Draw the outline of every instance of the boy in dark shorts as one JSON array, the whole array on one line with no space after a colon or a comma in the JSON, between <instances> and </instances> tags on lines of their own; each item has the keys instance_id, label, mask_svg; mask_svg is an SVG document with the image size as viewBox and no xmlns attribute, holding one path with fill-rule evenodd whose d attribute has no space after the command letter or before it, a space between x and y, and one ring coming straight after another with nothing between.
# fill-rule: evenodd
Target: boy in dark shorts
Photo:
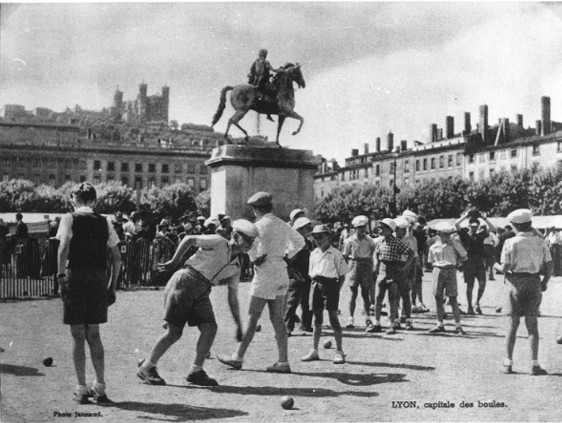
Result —
<instances>
[{"instance_id":1,"label":"boy in dark shorts","mask_svg":"<svg viewBox=\"0 0 562 423\"><path fill-rule=\"evenodd\" d=\"M81 404L89 403L88 397L92 396L97 404L111 403L105 392L104 367L104 349L99 330L99 324L107 323L107 309L115 300L115 290L121 262L118 246L119 239L111 223L104 217L96 213L92 209L96 202L96 191L90 183L81 183L71 195L75 211L62 217L56 238L60 241L58 252L58 276L59 288L64 308L63 323L71 326L73 358L78 384L74 400ZM89 346L96 377L91 389L86 384L85 341ZM109 282L107 280L107 252L109 248L111 256L112 270Z\"/></svg>"},{"instance_id":2,"label":"boy in dark shorts","mask_svg":"<svg viewBox=\"0 0 562 423\"><path fill-rule=\"evenodd\" d=\"M516 236L505 240L501 255L501 264L496 263L495 269L505 274L505 279L509 282L507 291L509 295L506 307L510 320L510 324L506 338L506 356L504 363L503 372L508 374L513 373L512 367L513 352L521 316L525 316L525 321L531 353L531 375L544 375L548 373L539 365L538 358L539 339L538 322L537 317L542 296L542 292L546 290L554 268L552 258L546 242L535 234L532 227L532 215L530 209L518 209L509 214L507 218L515 228ZM543 276L541 281L541 272Z\"/></svg>"},{"instance_id":3,"label":"boy in dark shorts","mask_svg":"<svg viewBox=\"0 0 562 423\"><path fill-rule=\"evenodd\" d=\"M338 317L339 294L349 268L341 252L331 246L330 239L331 232L326 225L316 225L311 233L317 246L310 256L309 273L312 280L310 295L310 308L314 311L315 323L313 335L313 349L300 360L309 361L319 360L318 348L322 329L324 307L328 311L330 323L334 331L337 349L333 362L337 364L345 364L345 357L342 346L342 329Z\"/></svg>"},{"instance_id":4,"label":"boy in dark shorts","mask_svg":"<svg viewBox=\"0 0 562 423\"><path fill-rule=\"evenodd\" d=\"M232 224L233 230L230 241L218 234L204 235L188 235L183 238L172 259L160 265L161 270L167 271L176 269L182 265L184 256L192 245L199 249L185 263L182 269L176 271L165 288L165 305L164 316L166 332L158 340L148 358L140 361L137 376L148 384L157 385L165 385L166 383L157 372L156 365L158 361L172 345L181 338L185 324L198 327L200 334L196 347L196 356L192 367L187 376L187 381L193 384L204 386L218 386L217 380L209 377L203 369L204 362L207 357L215 338L217 326L211 302L209 297L212 287L222 279L221 272L242 253L248 253L259 231L253 224L245 220L237 220Z\"/></svg>"}]
</instances>

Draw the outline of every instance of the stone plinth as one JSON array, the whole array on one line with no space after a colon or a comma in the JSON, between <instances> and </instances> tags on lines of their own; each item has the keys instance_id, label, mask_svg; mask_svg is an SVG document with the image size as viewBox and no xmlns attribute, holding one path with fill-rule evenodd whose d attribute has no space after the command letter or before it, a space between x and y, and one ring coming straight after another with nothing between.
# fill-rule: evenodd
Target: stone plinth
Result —
<instances>
[{"instance_id":1,"label":"stone plinth","mask_svg":"<svg viewBox=\"0 0 562 423\"><path fill-rule=\"evenodd\" d=\"M215 216L220 213L229 215L233 219L254 217L250 208L246 203L248 198L256 192L261 191L267 191L273 195L274 207L274 214L287 221L290 213L294 208L302 208L312 212L314 199L313 178L317 172L319 161L310 150L297 150L280 148L230 145L224 145L213 149L211 159L205 163L211 168L211 215Z\"/></svg>"}]
</instances>

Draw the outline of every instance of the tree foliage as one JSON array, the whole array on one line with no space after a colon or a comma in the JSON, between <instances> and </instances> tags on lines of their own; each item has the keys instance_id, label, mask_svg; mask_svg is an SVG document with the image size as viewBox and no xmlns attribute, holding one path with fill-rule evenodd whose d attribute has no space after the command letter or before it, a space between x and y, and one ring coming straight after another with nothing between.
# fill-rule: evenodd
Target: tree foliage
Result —
<instances>
[{"instance_id":1,"label":"tree foliage","mask_svg":"<svg viewBox=\"0 0 562 423\"><path fill-rule=\"evenodd\" d=\"M140 205L147 207L158 217L169 217L176 219L189 212L195 212L197 208L192 190L189 185L182 183L177 183L165 187L161 189L155 187L148 189L142 189L140 197Z\"/></svg>"},{"instance_id":2,"label":"tree foliage","mask_svg":"<svg viewBox=\"0 0 562 423\"><path fill-rule=\"evenodd\" d=\"M436 218L448 218L459 217L470 205L493 216L505 216L517 208L531 208L534 213L540 215L562 214L562 164L555 168L535 172L527 171L509 173L503 172L483 181L472 182L459 178L442 178L436 181L423 181L402 190L397 197L397 207L399 211L410 209L430 220ZM370 183L339 186L321 200L315 209L316 217L323 222L349 221L358 214L379 218L392 215L389 206L392 202L391 191Z\"/></svg>"}]
</instances>

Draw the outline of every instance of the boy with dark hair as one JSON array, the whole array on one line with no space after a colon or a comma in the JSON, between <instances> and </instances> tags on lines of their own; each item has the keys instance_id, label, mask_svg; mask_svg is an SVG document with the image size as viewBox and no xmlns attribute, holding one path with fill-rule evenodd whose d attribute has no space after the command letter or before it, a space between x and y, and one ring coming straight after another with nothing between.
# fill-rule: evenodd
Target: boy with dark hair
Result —
<instances>
[{"instance_id":1,"label":"boy with dark hair","mask_svg":"<svg viewBox=\"0 0 562 423\"><path fill-rule=\"evenodd\" d=\"M311 233L317 246L310 256L309 271L312 282L310 300L310 307L313 311L315 319L313 338L313 349L300 360L305 361L312 361L319 360L318 348L322 330L324 307L328 311L330 323L333 330L336 343L336 353L333 361L336 365L346 363L342 345L342 330L338 316L339 294L347 273L349 269L342 254L330 244L331 233L328 227L324 225L316 225Z\"/></svg>"},{"instance_id":2,"label":"boy with dark hair","mask_svg":"<svg viewBox=\"0 0 562 423\"><path fill-rule=\"evenodd\" d=\"M81 404L89 403L88 396L93 396L95 402L99 404L111 403L106 394L104 375L104 349L99 330L99 324L107 323L107 309L115 300L115 290L121 263L120 254L118 247L119 239L112 225L107 219L93 211L96 200L96 191L90 183L82 183L71 194L75 212L66 214L61 220L57 235L60 242L58 253L58 273L57 277L64 306L63 323L71 326L73 358L78 384L74 400ZM96 377L91 389L86 384L85 341L89 346ZM108 283L107 279L107 252L109 248L111 256L111 275Z\"/></svg>"},{"instance_id":3,"label":"boy with dark hair","mask_svg":"<svg viewBox=\"0 0 562 423\"><path fill-rule=\"evenodd\" d=\"M521 316L525 316L525 320L531 352L531 375L544 375L548 373L539 365L538 358L539 339L538 322L537 317L542 296L542 291L546 291L548 282L553 274L553 261L549 250L544 240L534 234L532 226L532 212L528 209L517 209L508 215L508 219L515 228L516 236L505 240L501 256L501 264L496 263L495 268L505 274L505 278L509 283L507 309L507 313L510 318L510 325L506 338L506 357L504 361L504 373L513 373L512 367L513 352ZM540 276L541 272L543 274L542 281Z\"/></svg>"}]
</instances>

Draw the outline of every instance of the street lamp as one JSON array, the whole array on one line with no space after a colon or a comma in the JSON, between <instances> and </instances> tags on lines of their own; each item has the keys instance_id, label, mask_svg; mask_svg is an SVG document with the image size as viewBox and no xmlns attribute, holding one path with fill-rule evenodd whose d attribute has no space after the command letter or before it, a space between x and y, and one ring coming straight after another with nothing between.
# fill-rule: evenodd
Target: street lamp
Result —
<instances>
[{"instance_id":1,"label":"street lamp","mask_svg":"<svg viewBox=\"0 0 562 423\"><path fill-rule=\"evenodd\" d=\"M397 195L400 191L396 184L396 177L397 159L399 155L399 153L398 152L394 152L390 155L393 157L393 201L391 207L391 213L396 217L398 214L396 198Z\"/></svg>"}]
</instances>

